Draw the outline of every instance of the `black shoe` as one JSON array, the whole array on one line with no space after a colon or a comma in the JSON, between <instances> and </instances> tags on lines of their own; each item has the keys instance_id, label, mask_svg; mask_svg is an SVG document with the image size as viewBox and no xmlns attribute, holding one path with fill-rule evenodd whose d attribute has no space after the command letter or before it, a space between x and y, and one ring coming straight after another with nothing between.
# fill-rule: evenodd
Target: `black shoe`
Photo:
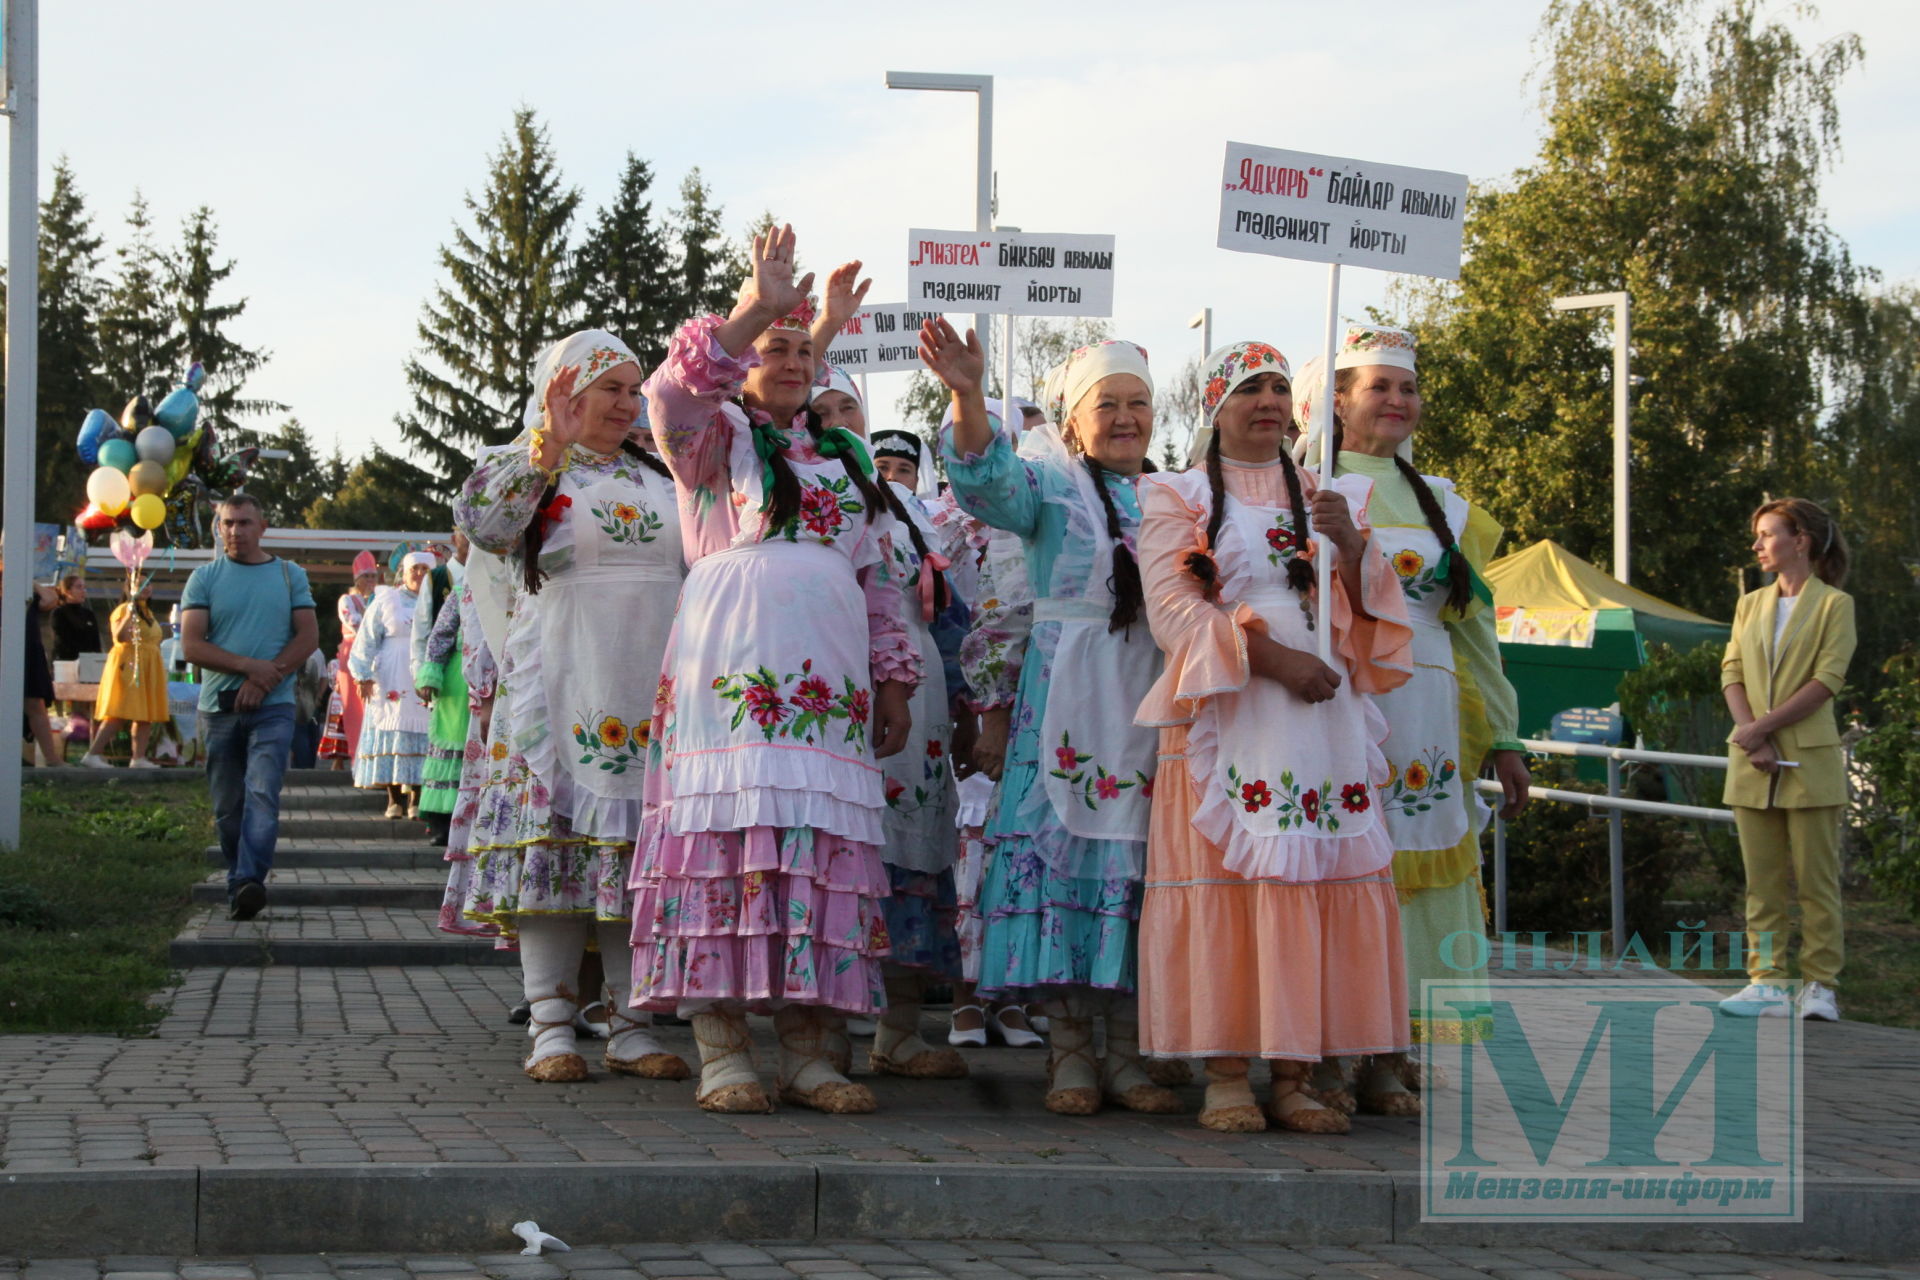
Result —
<instances>
[{"instance_id":1,"label":"black shoe","mask_svg":"<svg viewBox=\"0 0 1920 1280\"><path fill-rule=\"evenodd\" d=\"M267 894L263 884L257 881L245 881L238 886L231 901L229 915L231 920L242 921L253 919L265 906Z\"/></svg>"},{"instance_id":2,"label":"black shoe","mask_svg":"<svg viewBox=\"0 0 1920 1280\"><path fill-rule=\"evenodd\" d=\"M511 1025L525 1025L531 1020L531 1010L529 1001L522 1000L509 1011L507 1019Z\"/></svg>"}]
</instances>

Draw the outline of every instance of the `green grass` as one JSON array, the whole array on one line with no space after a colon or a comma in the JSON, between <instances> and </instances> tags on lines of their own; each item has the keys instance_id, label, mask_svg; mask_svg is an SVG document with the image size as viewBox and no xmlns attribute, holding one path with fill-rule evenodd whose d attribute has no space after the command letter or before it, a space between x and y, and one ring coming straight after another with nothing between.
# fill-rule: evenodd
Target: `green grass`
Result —
<instances>
[{"instance_id":1,"label":"green grass","mask_svg":"<svg viewBox=\"0 0 1920 1280\"><path fill-rule=\"evenodd\" d=\"M15 853L0 850L0 1032L147 1034L164 1012L150 1003L150 996L171 984L167 947L190 911L190 887L207 874L203 851L212 838L208 796L203 786L175 785L29 785L23 788L22 847Z\"/></svg>"}]
</instances>

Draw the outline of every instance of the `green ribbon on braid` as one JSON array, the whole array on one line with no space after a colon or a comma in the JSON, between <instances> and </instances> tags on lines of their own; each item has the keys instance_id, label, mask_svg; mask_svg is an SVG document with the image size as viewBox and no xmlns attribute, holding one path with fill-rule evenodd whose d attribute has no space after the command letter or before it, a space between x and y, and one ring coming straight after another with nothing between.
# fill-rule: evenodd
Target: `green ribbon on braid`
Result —
<instances>
[{"instance_id":1,"label":"green ribbon on braid","mask_svg":"<svg viewBox=\"0 0 1920 1280\"><path fill-rule=\"evenodd\" d=\"M1473 597L1486 607L1493 607L1495 600L1492 589L1473 568L1470 561L1465 561ZM1442 555L1435 571L1435 581L1444 582L1450 580L1451 562L1458 547L1449 547Z\"/></svg>"},{"instance_id":2,"label":"green ribbon on braid","mask_svg":"<svg viewBox=\"0 0 1920 1280\"><path fill-rule=\"evenodd\" d=\"M842 459L851 456L858 464L863 473L870 477L874 474L875 468L864 442L849 430L834 426L823 431L817 445L818 450L824 457Z\"/></svg>"},{"instance_id":3,"label":"green ribbon on braid","mask_svg":"<svg viewBox=\"0 0 1920 1280\"><path fill-rule=\"evenodd\" d=\"M771 505L776 478L771 460L789 444L789 437L787 432L768 422L752 425L751 431L754 450L760 460L763 492L761 510L764 511Z\"/></svg>"}]
</instances>

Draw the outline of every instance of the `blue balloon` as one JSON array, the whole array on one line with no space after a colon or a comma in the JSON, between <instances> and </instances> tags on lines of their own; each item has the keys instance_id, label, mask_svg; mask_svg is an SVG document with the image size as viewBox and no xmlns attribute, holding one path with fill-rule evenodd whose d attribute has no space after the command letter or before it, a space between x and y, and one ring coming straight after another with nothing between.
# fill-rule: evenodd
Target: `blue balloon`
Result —
<instances>
[{"instance_id":1,"label":"blue balloon","mask_svg":"<svg viewBox=\"0 0 1920 1280\"><path fill-rule=\"evenodd\" d=\"M77 452L82 462L89 466L98 465L98 448L115 425L111 416L98 408L89 410L85 416L76 441Z\"/></svg>"},{"instance_id":2,"label":"blue balloon","mask_svg":"<svg viewBox=\"0 0 1920 1280\"><path fill-rule=\"evenodd\" d=\"M194 391L185 386L173 388L153 411L152 418L155 424L165 427L176 440L184 440L192 431L196 421L200 402Z\"/></svg>"},{"instance_id":3,"label":"blue balloon","mask_svg":"<svg viewBox=\"0 0 1920 1280\"><path fill-rule=\"evenodd\" d=\"M106 442L99 448L99 465L110 466L125 474L140 460L133 442L123 439L115 439Z\"/></svg>"},{"instance_id":4,"label":"blue balloon","mask_svg":"<svg viewBox=\"0 0 1920 1280\"><path fill-rule=\"evenodd\" d=\"M184 381L187 389L197 392L205 380L206 372L203 365L196 360L190 367Z\"/></svg>"}]
</instances>

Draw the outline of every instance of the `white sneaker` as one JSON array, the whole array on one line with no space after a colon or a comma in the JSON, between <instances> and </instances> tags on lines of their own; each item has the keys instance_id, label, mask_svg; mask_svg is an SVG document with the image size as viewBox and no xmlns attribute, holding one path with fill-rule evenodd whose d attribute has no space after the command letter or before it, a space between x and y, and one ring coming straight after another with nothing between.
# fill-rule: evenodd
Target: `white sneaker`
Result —
<instances>
[{"instance_id":1,"label":"white sneaker","mask_svg":"<svg viewBox=\"0 0 1920 1280\"><path fill-rule=\"evenodd\" d=\"M83 767L101 769L110 769L115 767L111 762L100 756L92 753L85 754L80 762Z\"/></svg>"},{"instance_id":2,"label":"white sneaker","mask_svg":"<svg viewBox=\"0 0 1920 1280\"><path fill-rule=\"evenodd\" d=\"M1784 986L1754 982L1735 995L1722 1000L1719 1005L1720 1012L1733 1016L1756 1017L1786 1017L1791 1013L1792 999L1790 992Z\"/></svg>"},{"instance_id":3,"label":"white sneaker","mask_svg":"<svg viewBox=\"0 0 1920 1280\"><path fill-rule=\"evenodd\" d=\"M152 759L143 758L130 761L128 768L133 769L157 769L163 767Z\"/></svg>"},{"instance_id":4,"label":"white sneaker","mask_svg":"<svg viewBox=\"0 0 1920 1280\"><path fill-rule=\"evenodd\" d=\"M1836 1021L1840 1019L1836 994L1831 988L1817 982L1805 982L1798 1001L1799 1017L1808 1020Z\"/></svg>"}]
</instances>

